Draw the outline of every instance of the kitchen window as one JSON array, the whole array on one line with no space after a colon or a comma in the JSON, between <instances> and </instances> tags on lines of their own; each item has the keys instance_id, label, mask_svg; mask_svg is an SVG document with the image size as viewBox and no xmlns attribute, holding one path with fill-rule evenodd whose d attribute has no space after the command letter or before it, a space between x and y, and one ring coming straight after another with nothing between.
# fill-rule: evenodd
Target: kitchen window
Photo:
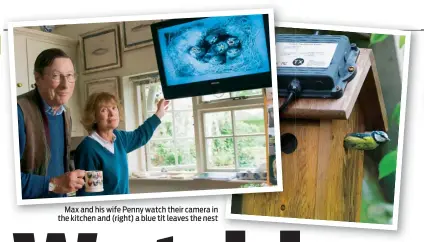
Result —
<instances>
[{"instance_id":1,"label":"kitchen window","mask_svg":"<svg viewBox=\"0 0 424 242\"><path fill-rule=\"evenodd\" d=\"M193 117L192 98L183 98L170 101L168 110L162 120L162 122L156 130L152 138L145 147L145 159L147 163L147 170L179 170L192 171L196 170L196 154ZM139 103L143 103L141 112L145 120L150 117L156 112L158 101L163 98L161 87L159 83L151 83L138 86L138 92L141 93Z\"/></svg>"},{"instance_id":2,"label":"kitchen window","mask_svg":"<svg viewBox=\"0 0 424 242\"><path fill-rule=\"evenodd\" d=\"M197 97L176 99L171 101L166 115L162 118L162 122L147 145L144 146L140 161L146 163L142 166L148 171L186 171L190 172L223 171L237 171L255 168L262 163L266 163L266 141L264 117L264 94L262 89L258 89ZM160 82L134 82L136 87L138 112L143 122L156 112L158 101L163 97Z\"/></svg>"},{"instance_id":3,"label":"kitchen window","mask_svg":"<svg viewBox=\"0 0 424 242\"><path fill-rule=\"evenodd\" d=\"M214 95L204 96L200 98L196 98L198 102L196 109L199 114L200 125L202 128L200 143L204 144L200 148L206 171L237 171L249 169L254 169L261 164L266 162L266 144L263 90L261 89L227 93Z\"/></svg>"}]
</instances>

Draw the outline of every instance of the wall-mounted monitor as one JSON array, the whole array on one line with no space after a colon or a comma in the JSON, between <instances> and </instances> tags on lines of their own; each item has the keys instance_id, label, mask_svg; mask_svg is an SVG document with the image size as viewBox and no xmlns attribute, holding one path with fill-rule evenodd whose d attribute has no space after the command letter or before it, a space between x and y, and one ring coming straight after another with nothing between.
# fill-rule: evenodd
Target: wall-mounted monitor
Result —
<instances>
[{"instance_id":1,"label":"wall-mounted monitor","mask_svg":"<svg viewBox=\"0 0 424 242\"><path fill-rule=\"evenodd\" d=\"M255 14L251 15L224 16L168 20L153 24L151 26L155 51L163 91L165 99L171 99L204 95L235 91L272 87L270 52L269 14Z\"/></svg>"}]
</instances>

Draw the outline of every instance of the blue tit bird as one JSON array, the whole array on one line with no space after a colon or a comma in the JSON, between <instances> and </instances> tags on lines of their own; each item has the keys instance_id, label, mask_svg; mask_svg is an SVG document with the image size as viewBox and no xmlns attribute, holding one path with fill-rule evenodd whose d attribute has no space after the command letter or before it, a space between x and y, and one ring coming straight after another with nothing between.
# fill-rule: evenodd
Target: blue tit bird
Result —
<instances>
[{"instance_id":1,"label":"blue tit bird","mask_svg":"<svg viewBox=\"0 0 424 242\"><path fill-rule=\"evenodd\" d=\"M225 60L225 58L221 55L216 55L212 57L209 61L210 64L216 65L223 64Z\"/></svg>"},{"instance_id":2,"label":"blue tit bird","mask_svg":"<svg viewBox=\"0 0 424 242\"><path fill-rule=\"evenodd\" d=\"M226 52L228 48L228 44L225 42L220 42L212 46L212 49L216 52L214 53L221 54L222 54Z\"/></svg>"},{"instance_id":3,"label":"blue tit bird","mask_svg":"<svg viewBox=\"0 0 424 242\"><path fill-rule=\"evenodd\" d=\"M241 52L242 51L238 48L230 48L226 53L226 54L229 59L233 59L239 56L240 56Z\"/></svg>"},{"instance_id":4,"label":"blue tit bird","mask_svg":"<svg viewBox=\"0 0 424 242\"><path fill-rule=\"evenodd\" d=\"M198 59L202 58L205 54L205 52L206 52L204 48L196 46L194 46L189 49L189 54L195 58Z\"/></svg>"},{"instance_id":5,"label":"blue tit bird","mask_svg":"<svg viewBox=\"0 0 424 242\"><path fill-rule=\"evenodd\" d=\"M226 42L227 42L228 46L231 47L238 47L239 43L240 45L240 40L236 37L229 37Z\"/></svg>"},{"instance_id":6,"label":"blue tit bird","mask_svg":"<svg viewBox=\"0 0 424 242\"><path fill-rule=\"evenodd\" d=\"M217 34L211 34L209 35L205 38L206 42L210 44L211 45L216 44L214 43L218 42L219 38Z\"/></svg>"},{"instance_id":7,"label":"blue tit bird","mask_svg":"<svg viewBox=\"0 0 424 242\"><path fill-rule=\"evenodd\" d=\"M348 149L364 150L372 150L376 149L379 145L387 142L391 140L389 139L388 134L383 131L371 131L373 132L355 133L351 133L345 136L344 141L345 156L344 157L344 164L346 167L348 153Z\"/></svg>"},{"instance_id":8,"label":"blue tit bird","mask_svg":"<svg viewBox=\"0 0 424 242\"><path fill-rule=\"evenodd\" d=\"M379 145L387 142L390 141L390 140L387 134L383 131L371 131L373 132L357 133L352 133L347 135L344 139L344 145L345 149L370 150L376 149Z\"/></svg>"}]
</instances>

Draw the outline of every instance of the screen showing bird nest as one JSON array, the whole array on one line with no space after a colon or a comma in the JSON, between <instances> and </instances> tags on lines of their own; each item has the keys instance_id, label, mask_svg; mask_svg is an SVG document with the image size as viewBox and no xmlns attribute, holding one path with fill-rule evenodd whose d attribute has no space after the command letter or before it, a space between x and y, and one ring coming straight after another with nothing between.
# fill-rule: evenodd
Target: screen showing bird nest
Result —
<instances>
[{"instance_id":1,"label":"screen showing bird nest","mask_svg":"<svg viewBox=\"0 0 424 242\"><path fill-rule=\"evenodd\" d=\"M249 15L247 16L230 16L210 17L161 29L158 31L160 47L164 64L164 68L168 86L186 84L197 82L215 80L232 77L268 72L270 71L268 53L268 49L265 30L268 26L264 25L263 15Z\"/></svg>"}]
</instances>

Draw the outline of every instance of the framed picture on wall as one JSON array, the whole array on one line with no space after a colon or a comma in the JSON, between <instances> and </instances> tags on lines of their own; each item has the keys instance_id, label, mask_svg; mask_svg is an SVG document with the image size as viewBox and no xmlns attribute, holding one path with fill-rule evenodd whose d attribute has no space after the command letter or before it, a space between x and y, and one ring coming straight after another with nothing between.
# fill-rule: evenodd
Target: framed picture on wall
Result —
<instances>
[{"instance_id":1,"label":"framed picture on wall","mask_svg":"<svg viewBox=\"0 0 424 242\"><path fill-rule=\"evenodd\" d=\"M146 20L142 21L128 21L120 23L120 32L122 48L125 51L127 51L151 45L153 44L152 35L150 25L154 23L162 21L163 20Z\"/></svg>"},{"instance_id":2,"label":"framed picture on wall","mask_svg":"<svg viewBox=\"0 0 424 242\"><path fill-rule=\"evenodd\" d=\"M119 40L118 33L118 26L116 25L114 26L100 29L86 33L80 35L80 47L83 70L85 74L89 73L117 68L121 67L121 61Z\"/></svg>"},{"instance_id":3,"label":"framed picture on wall","mask_svg":"<svg viewBox=\"0 0 424 242\"><path fill-rule=\"evenodd\" d=\"M120 100L121 100L120 96L119 87L119 78L117 77L109 77L107 78L98 79L87 81L85 82L86 88L86 96L85 101L92 94L98 92L107 92L112 94Z\"/></svg>"}]
</instances>

